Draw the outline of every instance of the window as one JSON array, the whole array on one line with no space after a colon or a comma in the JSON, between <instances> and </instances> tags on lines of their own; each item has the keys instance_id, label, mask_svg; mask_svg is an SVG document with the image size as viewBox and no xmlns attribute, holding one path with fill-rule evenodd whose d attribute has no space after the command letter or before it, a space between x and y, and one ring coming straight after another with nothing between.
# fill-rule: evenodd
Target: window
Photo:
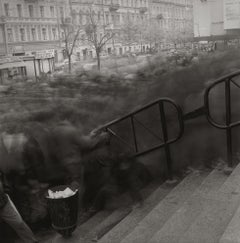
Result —
<instances>
[{"instance_id":1,"label":"window","mask_svg":"<svg viewBox=\"0 0 240 243\"><path fill-rule=\"evenodd\" d=\"M9 4L8 3L4 3L5 16L10 16L9 8Z\"/></svg>"},{"instance_id":2,"label":"window","mask_svg":"<svg viewBox=\"0 0 240 243\"><path fill-rule=\"evenodd\" d=\"M46 28L43 28L42 31L43 40L47 40L47 35Z\"/></svg>"},{"instance_id":3,"label":"window","mask_svg":"<svg viewBox=\"0 0 240 243\"><path fill-rule=\"evenodd\" d=\"M79 14L79 24L81 24L82 26L83 22L83 17L81 11Z\"/></svg>"},{"instance_id":4,"label":"window","mask_svg":"<svg viewBox=\"0 0 240 243\"><path fill-rule=\"evenodd\" d=\"M43 19L44 15L44 6L40 6L40 15Z\"/></svg>"},{"instance_id":5,"label":"window","mask_svg":"<svg viewBox=\"0 0 240 243\"><path fill-rule=\"evenodd\" d=\"M54 6L50 6L51 17L55 17L55 11Z\"/></svg>"},{"instance_id":6,"label":"window","mask_svg":"<svg viewBox=\"0 0 240 243\"><path fill-rule=\"evenodd\" d=\"M29 11L29 16L30 18L34 17L33 9L33 5L29 5L28 7Z\"/></svg>"},{"instance_id":7,"label":"window","mask_svg":"<svg viewBox=\"0 0 240 243\"><path fill-rule=\"evenodd\" d=\"M109 24L109 16L110 15L106 14L106 23Z\"/></svg>"},{"instance_id":8,"label":"window","mask_svg":"<svg viewBox=\"0 0 240 243\"><path fill-rule=\"evenodd\" d=\"M52 30L52 35L54 40L56 40L57 39L56 30L54 27Z\"/></svg>"},{"instance_id":9,"label":"window","mask_svg":"<svg viewBox=\"0 0 240 243\"><path fill-rule=\"evenodd\" d=\"M64 12L63 7L60 7L59 11L60 9L60 17L63 18L64 18Z\"/></svg>"},{"instance_id":10,"label":"window","mask_svg":"<svg viewBox=\"0 0 240 243\"><path fill-rule=\"evenodd\" d=\"M7 37L9 42L13 42L13 32L11 28L10 28L8 29L7 30Z\"/></svg>"},{"instance_id":11,"label":"window","mask_svg":"<svg viewBox=\"0 0 240 243\"><path fill-rule=\"evenodd\" d=\"M26 40L25 37L25 30L26 29L22 28L20 30L20 39L21 41L25 41Z\"/></svg>"},{"instance_id":12,"label":"window","mask_svg":"<svg viewBox=\"0 0 240 243\"><path fill-rule=\"evenodd\" d=\"M22 17L22 5L21 4L17 4L17 7L18 17Z\"/></svg>"},{"instance_id":13,"label":"window","mask_svg":"<svg viewBox=\"0 0 240 243\"><path fill-rule=\"evenodd\" d=\"M34 28L31 29L32 40L35 41L36 39L36 29Z\"/></svg>"}]
</instances>

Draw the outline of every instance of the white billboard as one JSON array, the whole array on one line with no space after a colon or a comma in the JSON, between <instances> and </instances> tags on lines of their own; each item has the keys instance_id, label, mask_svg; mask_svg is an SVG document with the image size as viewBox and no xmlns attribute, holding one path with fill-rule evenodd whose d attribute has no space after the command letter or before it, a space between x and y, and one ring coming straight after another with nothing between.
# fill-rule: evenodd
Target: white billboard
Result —
<instances>
[{"instance_id":1,"label":"white billboard","mask_svg":"<svg viewBox=\"0 0 240 243\"><path fill-rule=\"evenodd\" d=\"M240 0L223 0L223 4L224 4L223 8L224 14L224 29L240 29Z\"/></svg>"},{"instance_id":2,"label":"white billboard","mask_svg":"<svg viewBox=\"0 0 240 243\"><path fill-rule=\"evenodd\" d=\"M53 58L54 56L54 49L49 49L51 50L45 50L37 51L35 55L35 58L38 59L42 59Z\"/></svg>"}]
</instances>

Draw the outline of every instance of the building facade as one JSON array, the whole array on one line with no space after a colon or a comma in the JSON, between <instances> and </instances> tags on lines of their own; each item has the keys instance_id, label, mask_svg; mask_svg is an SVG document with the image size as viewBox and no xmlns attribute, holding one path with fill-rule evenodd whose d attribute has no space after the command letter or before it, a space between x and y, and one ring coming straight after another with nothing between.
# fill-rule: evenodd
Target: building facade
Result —
<instances>
[{"instance_id":1,"label":"building facade","mask_svg":"<svg viewBox=\"0 0 240 243\"><path fill-rule=\"evenodd\" d=\"M137 52L141 50L141 48L145 50L150 47L148 43L140 43L136 41L136 38L131 37L131 40L124 37L123 32L127 31L123 26L129 26L136 27L136 23L139 25L144 22L147 22L149 16L147 13L149 9L149 0L77 0L72 0L70 9L72 10L73 16L76 22L83 26L87 24L88 21L89 11L92 11L94 19L98 24L99 34L99 40L105 34L104 32L109 30L114 31L115 35L113 39L109 41L103 49L106 54L123 54L127 52ZM77 51L78 55L85 57L87 55L93 56L95 55L93 47L89 46L89 43L84 42L80 42ZM137 35L133 33L129 33L129 35Z\"/></svg>"},{"instance_id":2,"label":"building facade","mask_svg":"<svg viewBox=\"0 0 240 243\"><path fill-rule=\"evenodd\" d=\"M193 5L194 27L194 36L201 39L216 39L222 39L230 37L237 36L240 34L240 0L194 0Z\"/></svg>"},{"instance_id":3,"label":"building facade","mask_svg":"<svg viewBox=\"0 0 240 243\"><path fill-rule=\"evenodd\" d=\"M104 51L108 54L115 52L117 54L123 54L127 52L132 52L145 51L156 45L160 40L171 41L171 39L179 39L180 34L185 37L191 36L193 31L192 18L192 0L0 0L0 55L33 55L37 51L54 49L56 54L56 61L62 60L64 47L62 35L61 23L62 19L70 16L70 20L84 28L88 21L88 14L90 10L94 12L98 25L103 27L98 34L103 36L105 29L110 29L116 33L113 39L106 44ZM78 41L77 47L75 53L80 59L89 56L94 56L94 48L85 41ZM82 31L80 36L84 35L84 31Z\"/></svg>"},{"instance_id":4,"label":"building facade","mask_svg":"<svg viewBox=\"0 0 240 243\"><path fill-rule=\"evenodd\" d=\"M179 38L185 39L193 37L193 7L192 0L72 0L70 8L73 15L73 19L78 23L84 26L87 22L87 18L89 10L93 11L99 25L105 26L109 26L116 32L116 37L106 45L106 50L110 53L114 50L116 54L122 54L130 51L145 51L155 46L161 42L170 42L174 40L179 40ZM87 43L80 43L78 50L79 55L85 55L89 52L93 54L93 50L87 46ZM130 34L133 36L129 38Z\"/></svg>"},{"instance_id":5,"label":"building facade","mask_svg":"<svg viewBox=\"0 0 240 243\"><path fill-rule=\"evenodd\" d=\"M61 0L0 0L0 55L29 55L33 54L37 51L52 49L56 49L56 56L60 56L61 52L60 27L59 19L69 14L69 6L67 1Z\"/></svg>"},{"instance_id":6,"label":"building facade","mask_svg":"<svg viewBox=\"0 0 240 243\"><path fill-rule=\"evenodd\" d=\"M152 18L159 23L159 27L164 31L178 31L187 32L192 35L193 29L193 7L192 0L152 0L151 3L150 10L151 18Z\"/></svg>"}]
</instances>

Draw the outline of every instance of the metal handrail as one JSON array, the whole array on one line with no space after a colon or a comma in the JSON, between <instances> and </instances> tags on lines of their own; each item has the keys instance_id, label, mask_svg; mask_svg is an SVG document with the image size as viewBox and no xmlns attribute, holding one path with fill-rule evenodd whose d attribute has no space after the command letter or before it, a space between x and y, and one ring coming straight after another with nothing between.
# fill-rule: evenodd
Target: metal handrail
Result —
<instances>
[{"instance_id":1,"label":"metal handrail","mask_svg":"<svg viewBox=\"0 0 240 243\"><path fill-rule=\"evenodd\" d=\"M180 139L183 134L184 130L183 114L180 106L175 103L172 99L166 98L160 98L134 111L129 113L122 117L114 120L110 122L99 128L100 129L104 129L112 134L116 138L121 142L127 146L130 151L129 147L134 149L134 156L138 156L149 153L160 148L164 147L166 156L167 163L168 175L169 179L173 178L172 177L172 171L171 164L172 166L172 161L170 153L170 145ZM142 124L144 128L154 136L159 138L162 142L143 151L139 151L137 140L137 136L135 128L135 122L139 122L134 116L158 104L159 109L162 128L163 136L161 140L157 134L153 134L153 131ZM169 139L168 136L166 117L164 103L169 103L174 107L177 112L177 116L178 120L179 130L176 137ZM126 119L130 119L131 123L131 130L133 135L134 141L134 146L133 146L127 142L113 131L110 127Z\"/></svg>"},{"instance_id":2,"label":"metal handrail","mask_svg":"<svg viewBox=\"0 0 240 243\"><path fill-rule=\"evenodd\" d=\"M240 126L240 121L234 122L230 121L232 120L231 107L231 82L239 88L238 84L235 83L232 79L237 76L240 76L240 70L238 70L222 77L216 80L210 85L209 85L205 91L204 97L204 101L205 111L208 122L212 125L217 128L226 130L227 148L228 167L232 167L233 166L232 147L232 128L239 126ZM213 119L211 115L209 103L209 94L210 92L213 88L221 83L225 83L225 96L226 116L226 120L225 124L220 124Z\"/></svg>"},{"instance_id":3,"label":"metal handrail","mask_svg":"<svg viewBox=\"0 0 240 243\"><path fill-rule=\"evenodd\" d=\"M231 121L231 91L230 86L231 82L240 89L240 86L232 79L235 77L240 75L240 69L238 71L225 75L214 81L206 88L204 95L204 105L188 113L183 115L181 107L174 102L174 100L167 98L161 98L154 101L120 118L114 120L110 122L99 128L100 129L104 129L109 132L128 147L129 151L131 148L136 150L134 156L139 156L144 154L149 153L157 149L164 147L166 156L167 163L168 173L170 180L172 176L172 167L171 169L172 162L170 152L170 145L178 140L182 137L184 130L184 121L192 119L205 115L207 119L210 124L217 128L226 130L228 164L230 167L233 166L232 155L232 136L231 131L233 127L240 126L240 121L234 122ZM215 121L214 120L211 115L209 103L209 94L212 89L220 83L225 83L225 93L226 115L226 124L220 124ZM163 136L162 140L158 135L153 133L153 131L137 120L134 116L139 113L156 105L160 106L159 107ZM139 122L145 129L160 140L163 142L143 151L139 151L136 134L135 127L135 122ZM169 139L168 136L166 117L164 106L165 103L169 103L174 106L177 112L178 117L179 129L178 133L175 138ZM110 129L110 126L114 125L126 119L131 119L131 124L134 140L134 146L130 144L123 139Z\"/></svg>"}]
</instances>

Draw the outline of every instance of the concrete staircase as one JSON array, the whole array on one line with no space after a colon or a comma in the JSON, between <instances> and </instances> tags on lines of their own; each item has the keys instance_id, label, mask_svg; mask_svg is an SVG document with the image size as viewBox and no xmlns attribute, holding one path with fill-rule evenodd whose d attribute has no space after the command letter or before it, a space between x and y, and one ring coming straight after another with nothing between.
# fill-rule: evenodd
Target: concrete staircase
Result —
<instances>
[{"instance_id":1,"label":"concrete staircase","mask_svg":"<svg viewBox=\"0 0 240 243\"><path fill-rule=\"evenodd\" d=\"M143 190L145 198L144 205L140 207L130 207L131 203L114 211L103 211L98 213L83 224L79 226L73 234L72 238L66 240L57 235L46 242L71 242L86 243L90 242L109 243L173 243L177 242L182 243L213 243L217 242L224 243L240 243L240 163L229 176L225 175L220 167L210 171L194 171L189 174L180 182L174 186L163 184L159 186L153 183ZM121 200L127 200L124 194Z\"/></svg>"}]
</instances>

